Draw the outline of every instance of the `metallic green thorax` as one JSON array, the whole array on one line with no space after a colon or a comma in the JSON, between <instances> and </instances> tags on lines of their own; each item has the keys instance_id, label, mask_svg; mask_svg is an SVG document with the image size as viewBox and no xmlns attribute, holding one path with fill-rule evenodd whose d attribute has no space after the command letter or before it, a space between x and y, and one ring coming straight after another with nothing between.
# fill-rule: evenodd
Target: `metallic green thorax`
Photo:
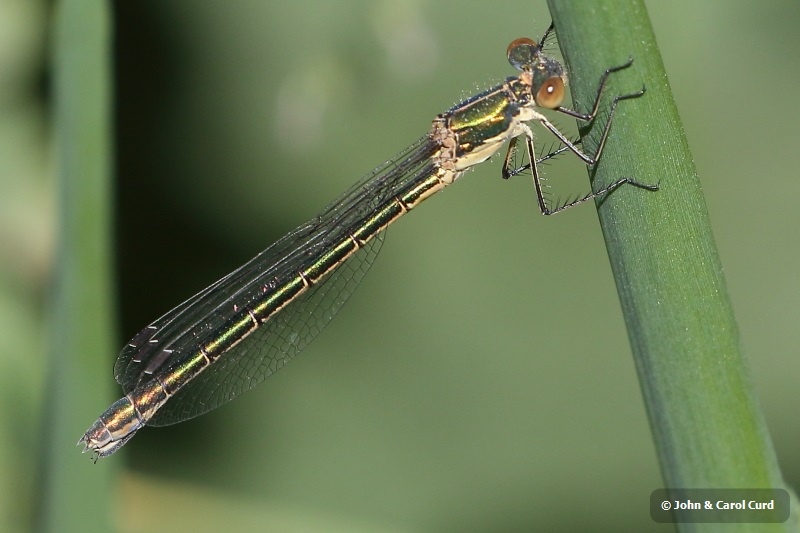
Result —
<instances>
[{"instance_id":1,"label":"metallic green thorax","mask_svg":"<svg viewBox=\"0 0 800 533\"><path fill-rule=\"evenodd\" d=\"M521 107L530 106L532 99L529 85L518 78L512 77L502 84L477 95L455 106L442 116L448 118L449 129L455 134L458 140L456 155L458 157L466 155L479 146L483 145L487 140L504 136L511 129L518 117Z\"/></svg>"}]
</instances>

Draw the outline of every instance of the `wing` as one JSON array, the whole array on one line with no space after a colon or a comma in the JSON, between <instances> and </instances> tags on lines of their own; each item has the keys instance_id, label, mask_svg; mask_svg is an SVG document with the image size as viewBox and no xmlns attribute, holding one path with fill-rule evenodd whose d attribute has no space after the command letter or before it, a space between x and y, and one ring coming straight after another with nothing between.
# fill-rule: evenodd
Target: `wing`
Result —
<instances>
[{"instance_id":1,"label":"wing","mask_svg":"<svg viewBox=\"0 0 800 533\"><path fill-rule=\"evenodd\" d=\"M339 311L359 284L377 257L386 233L382 232L340 266L321 283L313 287L230 350L213 365L185 386L149 421L147 425L162 426L177 423L199 415L213 409L247 391L280 369L299 353L317 336Z\"/></svg>"},{"instance_id":2,"label":"wing","mask_svg":"<svg viewBox=\"0 0 800 533\"><path fill-rule=\"evenodd\" d=\"M426 136L394 158L375 169L331 204L318 216L289 233L250 261L162 316L140 332L124 347L115 364L115 377L127 394L156 373L211 340L216 332L240 309L264 298L265 291L280 290L282 281L295 277L303 265L344 238L365 219L421 174L431 171L430 159L439 146ZM383 238L379 235L366 244L324 280L274 315L268 321L223 355L170 400L153 420L154 425L170 424L201 414L253 387L282 366L312 340L338 311L375 260Z\"/></svg>"}]
</instances>

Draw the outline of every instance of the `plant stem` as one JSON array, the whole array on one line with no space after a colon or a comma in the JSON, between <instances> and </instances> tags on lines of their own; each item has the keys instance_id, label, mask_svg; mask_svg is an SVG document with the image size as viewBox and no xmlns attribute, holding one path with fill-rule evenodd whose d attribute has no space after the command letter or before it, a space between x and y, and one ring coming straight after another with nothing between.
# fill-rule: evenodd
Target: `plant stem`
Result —
<instances>
[{"instance_id":1,"label":"plant stem","mask_svg":"<svg viewBox=\"0 0 800 533\"><path fill-rule=\"evenodd\" d=\"M110 365L98 365L98 357L111 357L115 326L111 280L111 137L110 3L93 0L63 0L56 3L53 18L53 121L57 149L56 170L58 191L57 246L50 320L51 328L46 397L42 419L37 529L47 531L109 531L113 529L111 519L112 499L111 482L115 466L108 464L96 469L75 445L82 432L104 405L102 391L111 397Z\"/></svg>"},{"instance_id":2,"label":"plant stem","mask_svg":"<svg viewBox=\"0 0 800 533\"><path fill-rule=\"evenodd\" d=\"M570 77L573 100L580 103L592 102L602 70L634 58L633 67L611 77L606 96L634 92L646 84L647 93L639 99L621 101L601 163L590 173L595 190L617 178L628 177L641 182L659 184L660 191L650 192L627 185L597 203L600 221L614 275L665 484L669 488L785 488L777 462L747 368L698 176L679 118L644 4L641 0L548 0ZM599 126L587 131L586 147L596 146ZM716 524L682 524L695 530ZM727 524L727 531L737 530L737 525ZM772 524L779 530L786 524Z\"/></svg>"}]
</instances>

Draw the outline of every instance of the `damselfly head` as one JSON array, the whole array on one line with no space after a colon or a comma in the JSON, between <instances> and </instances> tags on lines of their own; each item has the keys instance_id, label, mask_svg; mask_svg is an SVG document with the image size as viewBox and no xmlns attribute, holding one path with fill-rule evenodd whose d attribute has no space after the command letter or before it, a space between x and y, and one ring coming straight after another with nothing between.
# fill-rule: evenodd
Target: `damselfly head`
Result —
<instances>
[{"instance_id":1,"label":"damselfly head","mask_svg":"<svg viewBox=\"0 0 800 533\"><path fill-rule=\"evenodd\" d=\"M528 38L519 38L511 42L506 52L509 62L513 67L529 76L532 91L537 105L545 108L554 109L561 105L565 95L565 75L563 67L557 60L543 53L540 45Z\"/></svg>"}]
</instances>

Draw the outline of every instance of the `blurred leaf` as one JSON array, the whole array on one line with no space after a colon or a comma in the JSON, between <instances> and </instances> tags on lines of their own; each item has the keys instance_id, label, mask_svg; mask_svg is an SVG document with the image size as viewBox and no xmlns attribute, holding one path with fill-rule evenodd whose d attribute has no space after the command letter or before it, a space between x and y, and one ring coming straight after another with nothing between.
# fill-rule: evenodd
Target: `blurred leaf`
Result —
<instances>
[{"instance_id":1,"label":"blurred leaf","mask_svg":"<svg viewBox=\"0 0 800 533\"><path fill-rule=\"evenodd\" d=\"M54 15L54 120L57 143L58 227L55 277L52 298L52 330L41 438L40 493L41 510L38 516L40 529L55 532L111 529L113 462L95 466L75 445L82 432L104 408L103 398L111 398L110 389L113 383L106 360L114 351L112 343L115 326L111 285L111 130L110 7L107 3L89 0L64 0L56 3Z\"/></svg>"}]
</instances>

